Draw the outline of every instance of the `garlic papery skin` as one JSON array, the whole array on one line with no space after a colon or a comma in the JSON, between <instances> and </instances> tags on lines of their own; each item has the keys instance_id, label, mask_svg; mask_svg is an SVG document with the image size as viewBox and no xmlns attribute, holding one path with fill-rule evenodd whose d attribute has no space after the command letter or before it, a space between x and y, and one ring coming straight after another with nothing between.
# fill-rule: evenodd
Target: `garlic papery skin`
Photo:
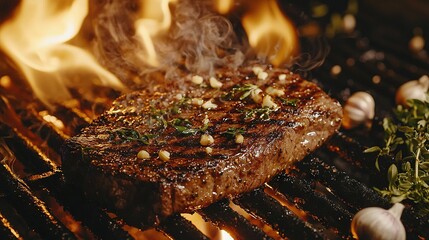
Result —
<instances>
[{"instance_id":1,"label":"garlic papery skin","mask_svg":"<svg viewBox=\"0 0 429 240\"><path fill-rule=\"evenodd\" d=\"M350 129L358 126L364 124L368 127L370 127L375 114L375 102L372 96L365 92L357 92L350 96L346 102L343 109L343 117L342 126L346 129Z\"/></svg>"},{"instance_id":2,"label":"garlic papery skin","mask_svg":"<svg viewBox=\"0 0 429 240\"><path fill-rule=\"evenodd\" d=\"M423 75L419 80L414 80L407 82L400 86L396 93L395 99L396 103L404 106L408 106L407 100L412 99L417 99L423 101L427 101L427 93L429 89L429 78L427 75Z\"/></svg>"},{"instance_id":3,"label":"garlic papery skin","mask_svg":"<svg viewBox=\"0 0 429 240\"><path fill-rule=\"evenodd\" d=\"M351 224L351 230L353 237L357 239L380 240L406 240L406 234L405 229L400 219L404 206L400 203L396 203L388 210L381 208L375 207L371 207L360 210L354 217Z\"/></svg>"}]
</instances>

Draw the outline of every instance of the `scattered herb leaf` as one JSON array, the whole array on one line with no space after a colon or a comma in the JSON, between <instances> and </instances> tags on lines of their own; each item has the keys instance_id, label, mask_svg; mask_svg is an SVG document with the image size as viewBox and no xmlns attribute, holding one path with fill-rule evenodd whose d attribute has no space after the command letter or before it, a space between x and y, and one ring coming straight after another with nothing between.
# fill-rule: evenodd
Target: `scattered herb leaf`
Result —
<instances>
[{"instance_id":1,"label":"scattered herb leaf","mask_svg":"<svg viewBox=\"0 0 429 240\"><path fill-rule=\"evenodd\" d=\"M297 105L298 99L292 98L294 99L285 98L281 98L281 97L279 98L282 103L287 106L296 107Z\"/></svg>"},{"instance_id":2,"label":"scattered herb leaf","mask_svg":"<svg viewBox=\"0 0 429 240\"><path fill-rule=\"evenodd\" d=\"M227 136L232 138L239 134L244 134L246 132L244 128L228 128L227 131L226 131L221 134L227 135Z\"/></svg>"},{"instance_id":3,"label":"scattered herb leaf","mask_svg":"<svg viewBox=\"0 0 429 240\"><path fill-rule=\"evenodd\" d=\"M166 111L158 109L153 106L151 108L150 119L151 121L154 120L157 122L160 127L160 128L164 129L167 128L168 124L166 120L165 119L166 113L167 115ZM150 123L151 126L154 123Z\"/></svg>"},{"instance_id":4,"label":"scattered herb leaf","mask_svg":"<svg viewBox=\"0 0 429 240\"><path fill-rule=\"evenodd\" d=\"M183 108L189 105L190 98L184 97L183 97L171 107L171 113L175 114L179 114L181 113Z\"/></svg>"},{"instance_id":5,"label":"scattered herb leaf","mask_svg":"<svg viewBox=\"0 0 429 240\"><path fill-rule=\"evenodd\" d=\"M208 128L209 126L209 121L206 121L200 129L201 132L205 132Z\"/></svg>"},{"instance_id":6,"label":"scattered herb leaf","mask_svg":"<svg viewBox=\"0 0 429 240\"><path fill-rule=\"evenodd\" d=\"M243 113L244 113L244 118L246 119L259 118L263 120L269 120L271 112L273 112L277 110L278 109L266 107L261 107L263 108L259 108L245 109L240 111Z\"/></svg>"},{"instance_id":7,"label":"scattered herb leaf","mask_svg":"<svg viewBox=\"0 0 429 240\"><path fill-rule=\"evenodd\" d=\"M243 100L249 96L251 95L252 91L255 91L259 87L253 84L245 84L243 85L238 85L232 88L231 91L226 94L222 96L223 99L230 100L238 96L239 94L239 100Z\"/></svg>"},{"instance_id":8,"label":"scattered herb leaf","mask_svg":"<svg viewBox=\"0 0 429 240\"><path fill-rule=\"evenodd\" d=\"M120 128L110 132L110 140L112 140L116 138L117 137L121 139L123 141L137 141L142 143L146 145L150 145L150 140L156 137L156 135L152 134L142 134L137 131L133 129L127 128Z\"/></svg>"},{"instance_id":9,"label":"scattered herb leaf","mask_svg":"<svg viewBox=\"0 0 429 240\"><path fill-rule=\"evenodd\" d=\"M196 133L200 131L200 129L198 129L192 128L192 123L190 120L181 118L177 118L173 119L169 122L171 126L172 126L180 133L186 135L191 135Z\"/></svg>"}]
</instances>

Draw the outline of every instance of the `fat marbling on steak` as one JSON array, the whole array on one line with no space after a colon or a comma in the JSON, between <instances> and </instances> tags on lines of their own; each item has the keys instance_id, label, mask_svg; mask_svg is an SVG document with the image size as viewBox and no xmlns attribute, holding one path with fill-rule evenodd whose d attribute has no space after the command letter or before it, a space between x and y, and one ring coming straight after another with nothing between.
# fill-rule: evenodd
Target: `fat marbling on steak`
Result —
<instances>
[{"instance_id":1,"label":"fat marbling on steak","mask_svg":"<svg viewBox=\"0 0 429 240\"><path fill-rule=\"evenodd\" d=\"M141 91L124 95L115 100L112 108L97 119L78 135L68 140L62 150L62 167L67 181L83 190L86 197L106 207L133 224L145 225L156 223L163 218L177 212L191 212L226 197L232 197L260 186L318 147L332 135L340 125L342 116L341 106L315 85L286 70L267 68L263 70L253 67L243 67L235 71L225 71L214 80L205 79L201 85L197 83L198 78L185 77L186 87L175 90L151 93Z\"/></svg>"}]
</instances>

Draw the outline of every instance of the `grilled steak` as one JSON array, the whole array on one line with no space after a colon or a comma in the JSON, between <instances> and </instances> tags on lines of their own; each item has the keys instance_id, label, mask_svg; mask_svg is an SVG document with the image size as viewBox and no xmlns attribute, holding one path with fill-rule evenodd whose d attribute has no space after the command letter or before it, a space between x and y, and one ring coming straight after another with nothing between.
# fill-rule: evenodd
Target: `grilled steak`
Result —
<instances>
[{"instance_id":1,"label":"grilled steak","mask_svg":"<svg viewBox=\"0 0 429 240\"><path fill-rule=\"evenodd\" d=\"M200 84L201 78L197 76L183 77L187 87L163 92L147 93L143 91L130 93L117 99L112 108L87 127L78 135L68 140L62 149L63 169L67 181L82 189L87 197L107 207L131 223L143 226L155 223L174 212L191 212L226 197L231 197L258 187L321 145L340 125L342 114L341 106L315 85L286 70L243 67L236 71L224 71L217 79L205 80Z\"/></svg>"}]
</instances>

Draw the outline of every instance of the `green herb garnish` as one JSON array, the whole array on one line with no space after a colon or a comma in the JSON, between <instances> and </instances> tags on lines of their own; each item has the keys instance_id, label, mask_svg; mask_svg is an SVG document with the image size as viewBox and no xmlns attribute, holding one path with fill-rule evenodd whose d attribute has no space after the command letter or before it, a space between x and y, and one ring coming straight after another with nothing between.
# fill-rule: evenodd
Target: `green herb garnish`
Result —
<instances>
[{"instance_id":1,"label":"green herb garnish","mask_svg":"<svg viewBox=\"0 0 429 240\"><path fill-rule=\"evenodd\" d=\"M167 113L165 110L161 110L156 108L153 106L151 106L150 115L150 125L155 124L151 121L155 120L155 122L157 122L159 127L163 129L167 128L168 124L166 120L165 119Z\"/></svg>"},{"instance_id":2,"label":"green herb garnish","mask_svg":"<svg viewBox=\"0 0 429 240\"><path fill-rule=\"evenodd\" d=\"M137 141L142 143L146 145L150 145L150 140L156 137L156 135L152 134L142 134L137 131L133 129L127 128L120 128L110 132L110 139L112 140L116 138L117 137L123 141Z\"/></svg>"},{"instance_id":3,"label":"green herb garnish","mask_svg":"<svg viewBox=\"0 0 429 240\"><path fill-rule=\"evenodd\" d=\"M259 87L253 84L245 84L243 85L238 85L232 88L231 91L226 94L222 96L223 99L230 100L234 98L238 95L239 95L239 100L243 100L249 96L251 95L252 91L255 91Z\"/></svg>"},{"instance_id":4,"label":"green herb garnish","mask_svg":"<svg viewBox=\"0 0 429 240\"><path fill-rule=\"evenodd\" d=\"M227 136L232 138L233 137L234 137L239 134L244 134L246 132L244 128L228 128L227 131L226 131L221 134L227 135Z\"/></svg>"},{"instance_id":5,"label":"green herb garnish","mask_svg":"<svg viewBox=\"0 0 429 240\"><path fill-rule=\"evenodd\" d=\"M171 126L172 126L180 133L186 135L191 135L196 133L200 131L200 129L198 129L192 128L192 123L190 120L181 118L177 118L173 119L169 122Z\"/></svg>"},{"instance_id":6,"label":"green herb garnish","mask_svg":"<svg viewBox=\"0 0 429 240\"><path fill-rule=\"evenodd\" d=\"M171 113L175 114L179 114L181 113L183 108L189 105L190 98L186 97L183 97L171 107Z\"/></svg>"},{"instance_id":7,"label":"green herb garnish","mask_svg":"<svg viewBox=\"0 0 429 240\"><path fill-rule=\"evenodd\" d=\"M281 97L279 98L282 103L287 106L296 107L297 105L298 99L292 98L294 99L285 98L281 98Z\"/></svg>"},{"instance_id":8,"label":"green herb garnish","mask_svg":"<svg viewBox=\"0 0 429 240\"><path fill-rule=\"evenodd\" d=\"M261 107L263 108L259 108L245 109L240 112L244 113L244 118L246 119L259 118L263 120L269 120L271 112L273 112L277 110L278 109L266 107Z\"/></svg>"},{"instance_id":9,"label":"green herb garnish","mask_svg":"<svg viewBox=\"0 0 429 240\"><path fill-rule=\"evenodd\" d=\"M406 199L410 200L416 203L422 214L429 214L429 153L428 149L429 145L429 102L423 102L419 100L409 100L409 108L398 106L395 112L395 119L386 118L383 122L383 126L385 133L385 143L383 147L374 146L364 151L367 152L379 152L376 161L376 166L379 171L379 161L381 156L387 156L394 157L395 163L390 166L388 170L388 180L389 184L387 189L381 190L377 189L382 195L390 197L392 202L399 202Z\"/></svg>"}]
</instances>

